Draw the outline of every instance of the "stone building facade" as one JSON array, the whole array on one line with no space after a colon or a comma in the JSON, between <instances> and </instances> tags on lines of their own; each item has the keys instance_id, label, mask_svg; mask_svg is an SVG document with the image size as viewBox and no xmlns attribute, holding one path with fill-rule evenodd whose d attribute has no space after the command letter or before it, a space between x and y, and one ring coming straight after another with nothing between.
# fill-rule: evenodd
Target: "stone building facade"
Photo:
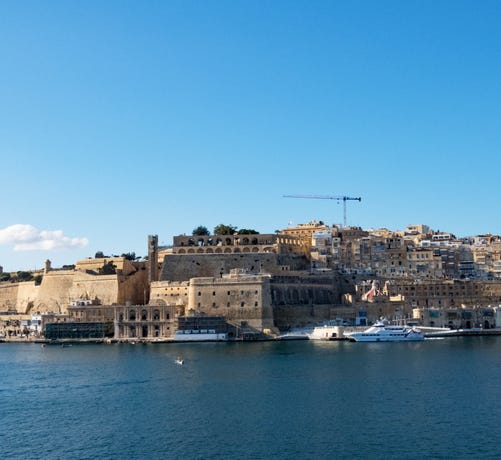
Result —
<instances>
[{"instance_id":1,"label":"stone building facade","mask_svg":"<svg viewBox=\"0 0 501 460\"><path fill-rule=\"evenodd\" d=\"M113 308L114 312L114 338L123 340L146 339L159 339L172 337L175 331L176 325L176 307L163 305L126 305L124 306L116 306Z\"/></svg>"},{"instance_id":2,"label":"stone building facade","mask_svg":"<svg viewBox=\"0 0 501 460\"><path fill-rule=\"evenodd\" d=\"M456 329L470 329L475 328L492 329L497 327L501 327L501 323L497 323L497 312L500 307L477 307L473 308L446 308L442 309L436 308L417 308L413 309L413 318L419 321L422 326L447 328Z\"/></svg>"},{"instance_id":3,"label":"stone building facade","mask_svg":"<svg viewBox=\"0 0 501 460\"><path fill-rule=\"evenodd\" d=\"M218 278L212 277L190 279L188 302L188 314L203 312L210 316L224 316L228 323L245 323L250 327L261 331L274 329L273 316L271 305L270 275L253 275L234 269L231 274Z\"/></svg>"}]
</instances>

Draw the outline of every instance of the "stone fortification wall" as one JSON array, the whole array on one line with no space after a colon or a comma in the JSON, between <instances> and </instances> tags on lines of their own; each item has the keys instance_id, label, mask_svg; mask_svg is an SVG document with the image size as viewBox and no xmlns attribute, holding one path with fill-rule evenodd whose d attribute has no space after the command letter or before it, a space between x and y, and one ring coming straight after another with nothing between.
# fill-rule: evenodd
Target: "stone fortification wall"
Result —
<instances>
[{"instance_id":1,"label":"stone fortification wall","mask_svg":"<svg viewBox=\"0 0 501 460\"><path fill-rule=\"evenodd\" d=\"M271 296L272 304L277 306L286 305L323 305L325 304L332 305L340 303L340 298L338 285L336 279L331 277L317 276L273 276L271 286Z\"/></svg>"},{"instance_id":2,"label":"stone fortification wall","mask_svg":"<svg viewBox=\"0 0 501 460\"><path fill-rule=\"evenodd\" d=\"M146 269L127 275L116 274L112 275L92 275L82 271L65 270L49 271L43 275L41 285L36 286L34 282L12 283L0 283L0 310L16 310L20 313L51 312L66 314L68 306L72 300L83 299L88 299L102 305L123 304L127 303L140 304L147 302L149 294Z\"/></svg>"},{"instance_id":3,"label":"stone fortification wall","mask_svg":"<svg viewBox=\"0 0 501 460\"><path fill-rule=\"evenodd\" d=\"M128 276L120 275L93 275L81 272L75 272L74 280L70 290L70 295L71 299L88 299L102 305L127 304L142 304L147 303L149 295L147 276L147 270L141 270Z\"/></svg>"},{"instance_id":4,"label":"stone fortification wall","mask_svg":"<svg viewBox=\"0 0 501 460\"><path fill-rule=\"evenodd\" d=\"M282 330L292 327L301 327L333 319L333 306L340 304L340 293L337 278L328 276L311 276L274 276L271 281L271 301L275 326Z\"/></svg>"},{"instance_id":5,"label":"stone fortification wall","mask_svg":"<svg viewBox=\"0 0 501 460\"><path fill-rule=\"evenodd\" d=\"M69 292L73 282L74 274L74 270L63 270L61 271L51 271L45 274L44 274L37 299L31 307L25 311L29 313L38 311L41 312L67 313L66 308L72 299L69 294Z\"/></svg>"},{"instance_id":6,"label":"stone fortification wall","mask_svg":"<svg viewBox=\"0 0 501 460\"><path fill-rule=\"evenodd\" d=\"M144 267L134 273L127 276L118 276L118 295L115 302L119 304L134 304L139 305L148 303L150 292L148 276L148 270Z\"/></svg>"},{"instance_id":7,"label":"stone fortification wall","mask_svg":"<svg viewBox=\"0 0 501 460\"><path fill-rule=\"evenodd\" d=\"M273 274L279 274L289 270L293 271L298 270L304 270L309 268L309 264L305 256L293 255L279 255L270 253L268 254L204 254L168 255L165 257L160 276L160 281L186 281L192 278L203 277L221 277L222 274L229 274L231 269L242 269L255 274L262 272Z\"/></svg>"},{"instance_id":8,"label":"stone fortification wall","mask_svg":"<svg viewBox=\"0 0 501 460\"><path fill-rule=\"evenodd\" d=\"M134 273L136 271L138 263L133 263L125 258L123 257L105 257L103 258L90 258L81 260L77 262L75 269L78 271L93 271L97 272L107 263L111 262L116 268L117 273L127 275Z\"/></svg>"},{"instance_id":9,"label":"stone fortification wall","mask_svg":"<svg viewBox=\"0 0 501 460\"><path fill-rule=\"evenodd\" d=\"M93 301L94 303L104 305L111 305L119 303L119 290L118 275L93 275L82 272L75 272L73 282L68 292L70 300L83 299L88 299Z\"/></svg>"},{"instance_id":10,"label":"stone fortification wall","mask_svg":"<svg viewBox=\"0 0 501 460\"><path fill-rule=\"evenodd\" d=\"M228 322L239 325L243 322L253 328L260 330L273 328L273 318L270 300L270 276L252 275L237 275L220 278L209 277L205 278L195 278L190 280L188 314L197 313L204 313L210 316L224 316Z\"/></svg>"},{"instance_id":11,"label":"stone fortification wall","mask_svg":"<svg viewBox=\"0 0 501 460\"><path fill-rule=\"evenodd\" d=\"M17 300L19 289L19 283L2 282L0 285L0 311L8 311L17 310Z\"/></svg>"},{"instance_id":12,"label":"stone fortification wall","mask_svg":"<svg viewBox=\"0 0 501 460\"><path fill-rule=\"evenodd\" d=\"M309 306L303 305L284 305L280 306L274 305L273 310L274 324L280 331L286 331L292 328L299 328L319 324L336 318L338 316L333 311L333 305L329 304L325 304L323 305L313 305Z\"/></svg>"},{"instance_id":13,"label":"stone fortification wall","mask_svg":"<svg viewBox=\"0 0 501 460\"><path fill-rule=\"evenodd\" d=\"M149 303L152 305L165 305L182 307L186 307L188 304L188 293L189 281L180 282L166 281L151 282L150 293L150 298ZM185 314L183 310L181 314Z\"/></svg>"}]
</instances>

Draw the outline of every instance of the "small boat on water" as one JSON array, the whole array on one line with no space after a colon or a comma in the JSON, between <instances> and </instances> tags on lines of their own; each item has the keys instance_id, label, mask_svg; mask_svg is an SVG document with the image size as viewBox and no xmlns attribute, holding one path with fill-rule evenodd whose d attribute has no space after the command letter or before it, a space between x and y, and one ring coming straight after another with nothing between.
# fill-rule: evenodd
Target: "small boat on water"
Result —
<instances>
[{"instance_id":1,"label":"small boat on water","mask_svg":"<svg viewBox=\"0 0 501 460\"><path fill-rule=\"evenodd\" d=\"M327 324L315 327L311 333L308 336L310 340L336 340L340 334L340 330L339 326L335 326Z\"/></svg>"},{"instance_id":2,"label":"small boat on water","mask_svg":"<svg viewBox=\"0 0 501 460\"><path fill-rule=\"evenodd\" d=\"M184 360L180 357L178 357L175 362L175 363L179 365L183 365L184 364Z\"/></svg>"},{"instance_id":3,"label":"small boat on water","mask_svg":"<svg viewBox=\"0 0 501 460\"><path fill-rule=\"evenodd\" d=\"M174 342L198 342L221 341L228 341L228 333L219 333L214 329L188 329L186 330L179 330L175 331L173 339Z\"/></svg>"},{"instance_id":4,"label":"small boat on water","mask_svg":"<svg viewBox=\"0 0 501 460\"><path fill-rule=\"evenodd\" d=\"M391 325L385 320L380 320L364 331L358 332L344 333L350 340L358 342L395 342L416 341L420 341L424 340L424 334L419 330L413 327L397 325Z\"/></svg>"}]
</instances>

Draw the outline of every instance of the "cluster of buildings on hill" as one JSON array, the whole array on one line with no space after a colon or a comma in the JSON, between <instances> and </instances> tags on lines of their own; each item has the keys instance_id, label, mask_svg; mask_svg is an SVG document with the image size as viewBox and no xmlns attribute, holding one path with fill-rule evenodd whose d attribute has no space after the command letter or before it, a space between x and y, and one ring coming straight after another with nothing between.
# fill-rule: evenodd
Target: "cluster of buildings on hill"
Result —
<instances>
[{"instance_id":1,"label":"cluster of buildings on hill","mask_svg":"<svg viewBox=\"0 0 501 460\"><path fill-rule=\"evenodd\" d=\"M451 233L431 231L427 225L409 225L405 231L396 232L385 229L373 230L363 230L359 228L342 229L322 227L317 224L318 229L312 235L312 263L315 268L334 268L345 272L388 277L441 278L450 278L488 280L501 280L501 240L500 236L486 235L458 239Z\"/></svg>"},{"instance_id":2,"label":"cluster of buildings on hill","mask_svg":"<svg viewBox=\"0 0 501 460\"><path fill-rule=\"evenodd\" d=\"M158 340L173 338L176 331L193 331L195 317L198 329L237 338L254 338L274 335L291 328L335 320L357 325L373 322L381 316L402 321L413 320L427 326L464 328L501 326L497 309L491 305L501 304L501 238L489 235L458 239L448 233L431 231L426 225L414 225L401 232L332 226L315 221L268 234L252 234L175 236L171 247L159 247L156 235L148 236L148 256L146 261L131 261L124 257L88 258L65 270L55 269L47 262L40 282L0 282L0 336L43 335L49 338L113 338L119 340Z\"/></svg>"}]
</instances>

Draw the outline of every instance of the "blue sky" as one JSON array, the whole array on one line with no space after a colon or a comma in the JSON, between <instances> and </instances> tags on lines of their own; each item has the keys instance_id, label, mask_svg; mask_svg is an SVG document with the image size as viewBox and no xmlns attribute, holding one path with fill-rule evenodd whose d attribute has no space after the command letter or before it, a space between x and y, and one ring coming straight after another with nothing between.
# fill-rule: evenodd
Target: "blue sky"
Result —
<instances>
[{"instance_id":1,"label":"blue sky","mask_svg":"<svg viewBox=\"0 0 501 460\"><path fill-rule=\"evenodd\" d=\"M363 201L348 203L348 225L399 230L417 222L461 236L500 232L501 73L501 3L497 1L305 1L46 1L0 2L0 182L3 190L0 217L0 263L6 271L40 268L48 257L56 267L102 252L109 255L130 252L146 255L147 234L159 234L159 241L170 244L174 235L189 233L200 224L212 229L221 222L266 233L315 219L331 224L342 222L343 206L333 201L286 199L283 194L315 194L361 196Z\"/></svg>"}]
</instances>

